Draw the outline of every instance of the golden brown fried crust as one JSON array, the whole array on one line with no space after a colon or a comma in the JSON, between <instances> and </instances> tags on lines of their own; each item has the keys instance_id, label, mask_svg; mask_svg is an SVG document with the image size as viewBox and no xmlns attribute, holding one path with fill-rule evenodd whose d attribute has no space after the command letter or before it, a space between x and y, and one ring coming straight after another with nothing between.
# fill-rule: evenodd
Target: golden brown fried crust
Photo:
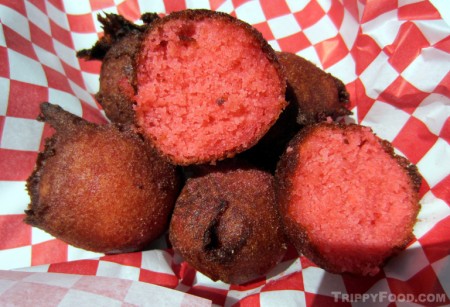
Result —
<instances>
[{"instance_id":1,"label":"golden brown fried crust","mask_svg":"<svg viewBox=\"0 0 450 307\"><path fill-rule=\"evenodd\" d=\"M142 37L142 33L131 33L113 45L106 54L102 63L100 75L100 89L96 96L98 101L104 110L107 117L114 123L131 124L135 122L135 113L133 109L135 90L134 79L135 81L135 74L134 61L139 48L140 41Z\"/></svg>"},{"instance_id":2,"label":"golden brown fried crust","mask_svg":"<svg viewBox=\"0 0 450 307\"><path fill-rule=\"evenodd\" d=\"M135 89L134 81L135 77L134 63L142 35L151 23L160 18L156 13L147 13L140 16L144 23L143 25L137 25L121 16L116 14L105 14L105 16L98 14L97 17L103 28L104 34L91 49L85 49L77 52L77 57L89 60L102 60L102 65L100 75L100 89L96 96L96 98L104 110L107 117L114 123L126 124L130 124L134 122L134 113L133 109Z\"/></svg>"},{"instance_id":3,"label":"golden brown fried crust","mask_svg":"<svg viewBox=\"0 0 450 307\"><path fill-rule=\"evenodd\" d=\"M31 199L31 203L26 211L25 222L39 228L72 245L95 252L114 253L136 251L141 250L165 231L179 190L179 179L176 169L162 160L141 137L126 127L110 125L97 126L69 113L54 105L44 103L41 108L42 112L40 119L50 124L56 129L56 133L46 141L45 150L38 155L36 168L26 182Z\"/></svg>"},{"instance_id":4,"label":"golden brown fried crust","mask_svg":"<svg viewBox=\"0 0 450 307\"><path fill-rule=\"evenodd\" d=\"M195 268L212 279L237 284L244 283L264 275L280 261L286 252L286 246L279 217L275 208L273 184L273 177L265 172L247 169L243 170L223 168L219 171L214 171L202 176L189 179L177 201L171 222L169 233L171 242L175 250L180 253L183 258Z\"/></svg>"},{"instance_id":5,"label":"golden brown fried crust","mask_svg":"<svg viewBox=\"0 0 450 307\"><path fill-rule=\"evenodd\" d=\"M301 57L291 53L285 52L277 52L278 58L280 62L285 68L288 83L287 98L288 101L297 105L298 109L297 122L302 125L312 124L318 122L323 121L330 117L335 120L336 118L341 116L350 115L351 113L347 108L349 101L349 95L344 85L341 81L330 74L323 71L312 63Z\"/></svg>"},{"instance_id":6,"label":"golden brown fried crust","mask_svg":"<svg viewBox=\"0 0 450 307\"><path fill-rule=\"evenodd\" d=\"M292 197L294 193L293 186L294 179L300 158L299 154L301 145L319 129L344 129L348 131L359 130L362 126L355 124L346 125L337 123L327 123L323 122L309 126L301 130L290 142L287 149L281 158L277 166L275 177L277 203L278 203L280 215L282 219L285 233L292 244L296 247L297 251L309 259L322 268L332 273L342 273L341 269L335 267L326 261L319 251L317 247L308 235L308 231L288 214L289 207L292 202ZM422 177L418 171L416 166L412 164L405 158L395 154L392 146L387 140L378 139L385 152L395 159L398 163L409 176L412 190L418 192L421 184ZM391 251L391 255L386 261L397 254L405 248L411 240L414 234L410 234L402 243ZM416 217L420 209L419 198L416 192ZM415 218L410 224L406 226L412 228L415 223Z\"/></svg>"}]
</instances>

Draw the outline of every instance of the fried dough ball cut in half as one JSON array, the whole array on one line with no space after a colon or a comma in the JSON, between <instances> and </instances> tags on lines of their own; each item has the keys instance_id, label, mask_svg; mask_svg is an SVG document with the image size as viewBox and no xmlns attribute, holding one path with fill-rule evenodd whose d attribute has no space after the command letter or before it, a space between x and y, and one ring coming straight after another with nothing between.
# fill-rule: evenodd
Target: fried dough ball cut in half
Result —
<instances>
[{"instance_id":1,"label":"fried dough ball cut in half","mask_svg":"<svg viewBox=\"0 0 450 307\"><path fill-rule=\"evenodd\" d=\"M174 248L189 264L202 273L214 280L221 280L226 283L237 284L245 283L265 274L281 260L286 251L286 246L279 217L275 207L275 197L273 176L265 172L253 169L223 169L219 171L213 171L205 175L188 179L176 203L169 230L170 240Z\"/></svg>"},{"instance_id":2,"label":"fried dough ball cut in half","mask_svg":"<svg viewBox=\"0 0 450 307\"><path fill-rule=\"evenodd\" d=\"M166 162L151 149L150 145L139 136L126 128L109 125L95 125L67 112L55 105L44 103L41 107L41 119L55 128L56 132L46 143L45 150L39 154L36 168L28 179L27 186L32 201L26 212L25 222L41 229L71 245L96 252L109 253L129 252L141 250L167 230L169 219L179 191L178 175L175 168Z\"/></svg>"},{"instance_id":3,"label":"fried dough ball cut in half","mask_svg":"<svg viewBox=\"0 0 450 307\"><path fill-rule=\"evenodd\" d=\"M341 116L349 115L352 113L347 108L349 101L349 95L342 81L321 69L307 60L295 54L287 52L277 52L279 61L285 68L288 86L286 97L289 102L295 104L298 108L297 122L302 125L306 125L324 121L330 116L333 120Z\"/></svg>"},{"instance_id":4,"label":"fried dough ball cut in half","mask_svg":"<svg viewBox=\"0 0 450 307\"><path fill-rule=\"evenodd\" d=\"M154 143L157 149L172 160L174 164L184 165L206 163L233 156L255 144L268 130L276 120L286 104L285 97L286 83L275 53L259 32L247 24L227 14L205 10L186 10L173 13L152 23L144 38L138 55L136 71L137 75L136 115L138 124L142 130Z\"/></svg>"},{"instance_id":5,"label":"fried dough ball cut in half","mask_svg":"<svg viewBox=\"0 0 450 307\"><path fill-rule=\"evenodd\" d=\"M421 181L417 168L404 158L394 154L393 148L389 143L378 138L369 128L358 125L345 126L327 123L323 123L306 128L292 140L280 161L276 175L278 200L287 235L298 251L323 268L331 272L338 273L348 272L360 275L375 275L388 258L405 248L413 236L412 231L420 206L418 202L418 191Z\"/></svg>"}]
</instances>

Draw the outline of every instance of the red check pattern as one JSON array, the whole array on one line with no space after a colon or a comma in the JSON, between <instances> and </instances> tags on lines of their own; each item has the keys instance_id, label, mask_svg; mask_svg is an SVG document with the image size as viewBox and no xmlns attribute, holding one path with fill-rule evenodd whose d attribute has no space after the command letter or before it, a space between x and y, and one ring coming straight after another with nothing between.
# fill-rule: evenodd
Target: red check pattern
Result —
<instances>
[{"instance_id":1,"label":"red check pattern","mask_svg":"<svg viewBox=\"0 0 450 307\"><path fill-rule=\"evenodd\" d=\"M113 306L138 306L145 302L152 302L152 304L162 304L166 306L211 306L211 301L181 292L147 283L125 279L97 276L89 276L72 273L70 275L57 273L6 271L0 271L0 282L2 286L0 290L0 301L7 306L71 306L88 304L94 306L100 305Z\"/></svg>"},{"instance_id":2,"label":"red check pattern","mask_svg":"<svg viewBox=\"0 0 450 307\"><path fill-rule=\"evenodd\" d=\"M416 239L404 252L390 261L378 276L367 278L328 274L291 249L282 263L263 279L244 285L229 285L211 281L184 262L168 248L123 255L103 256L74 248L22 223L23 213L29 201L24 182L33 169L37 154L52 131L48 126L35 121L40 103L46 101L61 105L67 110L94 122L106 122L93 96L98 88L99 63L79 60L74 56L77 49L90 47L102 33L95 16L101 12L119 13L136 21L142 12L152 11L162 14L187 8L198 8L193 1L96 0L71 1L53 0L0 0L0 269L14 269L28 267L33 270L73 274L115 277L159 285L209 299L216 305L232 306L313 305L352 305L343 295L387 293L391 298L412 293L418 304L441 305L450 303L450 162L450 27L430 1L351 0L337 1L277 1L213 0L201 2L201 7L226 12L255 26L275 49L297 53L343 80L351 94L351 105L357 122L371 127L381 137L391 141L396 149L417 165L424 178L420 194L422 207L415 230ZM418 302L420 296L428 295L429 302ZM385 298L382 305L396 304ZM429 301L435 297L442 301Z\"/></svg>"}]
</instances>

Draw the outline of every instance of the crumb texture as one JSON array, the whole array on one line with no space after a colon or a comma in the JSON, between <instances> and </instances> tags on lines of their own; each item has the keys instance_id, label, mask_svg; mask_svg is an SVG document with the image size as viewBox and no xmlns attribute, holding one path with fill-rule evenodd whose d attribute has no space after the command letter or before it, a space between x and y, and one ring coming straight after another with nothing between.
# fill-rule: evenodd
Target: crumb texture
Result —
<instances>
[{"instance_id":1,"label":"crumb texture","mask_svg":"<svg viewBox=\"0 0 450 307\"><path fill-rule=\"evenodd\" d=\"M236 148L246 148L264 133L277 118L284 104L284 86L277 71L261 48L260 42L243 27L227 19L217 18L206 18L201 20L172 19L158 26L147 34L137 69L138 92L136 97L138 122L156 143L160 150L170 156L188 160L197 157L201 160L209 160L205 157L216 156Z\"/></svg>"},{"instance_id":2,"label":"crumb texture","mask_svg":"<svg viewBox=\"0 0 450 307\"><path fill-rule=\"evenodd\" d=\"M310 240L324 258L333 267L340 267L341 271L360 272L364 274L373 274L378 272L378 265L397 248L404 246L410 238L413 224L417 214L417 202L416 195L407 172L398 164L397 160L385 151L378 138L368 128L362 127L357 129L317 129L301 143L299 154L300 158L293 183L293 204L289 208L289 215L306 229Z\"/></svg>"}]
</instances>

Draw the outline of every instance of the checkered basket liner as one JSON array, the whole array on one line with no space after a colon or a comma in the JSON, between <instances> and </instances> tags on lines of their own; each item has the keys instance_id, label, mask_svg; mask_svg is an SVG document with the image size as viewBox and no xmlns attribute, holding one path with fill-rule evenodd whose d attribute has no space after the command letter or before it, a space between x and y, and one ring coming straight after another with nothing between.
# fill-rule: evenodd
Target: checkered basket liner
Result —
<instances>
[{"instance_id":1,"label":"checkered basket liner","mask_svg":"<svg viewBox=\"0 0 450 307\"><path fill-rule=\"evenodd\" d=\"M413 297L416 304L437 305L450 304L450 23L450 2L411 0L340 0L284 1L172 0L80 0L0 0L0 269L74 274L85 276L111 277L162 286L211 300L213 304L221 306L284 306L357 305L365 297L378 294L377 305L402 304L398 298ZM162 15L186 8L206 8L228 13L251 24L262 33L275 50L290 51L306 58L344 82L350 94L354 121L372 128L377 135L391 142L397 151L416 164L424 178L420 192L422 206L414 232L415 238L405 251L389 261L379 275L365 278L327 273L291 249L283 261L265 277L244 285L232 285L213 281L193 269L167 246L165 237L156 242L153 249L137 253L104 256L72 247L40 230L23 224L24 211L30 200L25 188L25 181L33 169L38 152L43 148L44 139L53 133L46 124L36 121L41 101L49 101L92 122L105 123L104 113L94 98L99 86L98 77L101 62L78 60L75 55L77 50L90 47L103 33L96 17L99 12L118 13L135 22L143 12L156 12ZM9 290L0 284L0 299Z\"/></svg>"}]
</instances>

